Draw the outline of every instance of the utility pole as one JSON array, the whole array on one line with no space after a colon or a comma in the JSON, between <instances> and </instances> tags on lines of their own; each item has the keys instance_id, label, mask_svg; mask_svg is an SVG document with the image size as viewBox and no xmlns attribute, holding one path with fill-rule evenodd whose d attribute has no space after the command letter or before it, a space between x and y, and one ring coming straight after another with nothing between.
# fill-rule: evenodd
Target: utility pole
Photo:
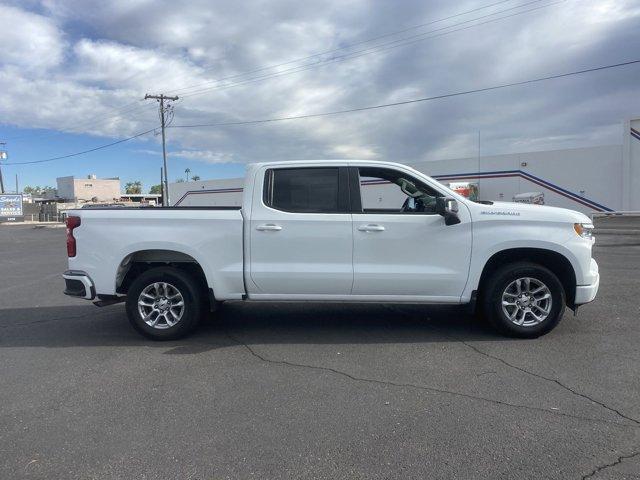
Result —
<instances>
[{"instance_id":1,"label":"utility pole","mask_svg":"<svg viewBox=\"0 0 640 480\"><path fill-rule=\"evenodd\" d=\"M478 143L477 150L478 170L478 172L480 172L481 166L481 132L479 129L478 133L478 137L477 142Z\"/></svg>"},{"instance_id":2,"label":"utility pole","mask_svg":"<svg viewBox=\"0 0 640 480\"><path fill-rule=\"evenodd\" d=\"M6 142L0 142L0 160L4 160L8 158L8 156L7 151L3 149L4 145L6 145ZM5 193L4 188L3 178L2 174L1 165L0 166L0 194L4 194Z\"/></svg>"},{"instance_id":3,"label":"utility pole","mask_svg":"<svg viewBox=\"0 0 640 480\"><path fill-rule=\"evenodd\" d=\"M164 190L165 192L164 185L164 180L163 169L161 166L160 171L160 177L161 183L160 185L161 189L160 194L161 192L161 199L163 203L162 205L163 207L165 206L164 201Z\"/></svg>"},{"instance_id":4,"label":"utility pole","mask_svg":"<svg viewBox=\"0 0 640 480\"><path fill-rule=\"evenodd\" d=\"M18 177L18 175L16 172L15 177L15 186L16 194L19 194Z\"/></svg>"},{"instance_id":5,"label":"utility pole","mask_svg":"<svg viewBox=\"0 0 640 480\"><path fill-rule=\"evenodd\" d=\"M144 98L147 99L156 99L159 103L159 112L161 123L162 146L163 154L163 170L164 174L163 191L163 206L169 206L170 200L169 196L168 183L167 160L165 138L165 127L170 124L173 117L173 108L168 102L178 100L178 96L167 96L163 94L155 95L146 94Z\"/></svg>"}]
</instances>

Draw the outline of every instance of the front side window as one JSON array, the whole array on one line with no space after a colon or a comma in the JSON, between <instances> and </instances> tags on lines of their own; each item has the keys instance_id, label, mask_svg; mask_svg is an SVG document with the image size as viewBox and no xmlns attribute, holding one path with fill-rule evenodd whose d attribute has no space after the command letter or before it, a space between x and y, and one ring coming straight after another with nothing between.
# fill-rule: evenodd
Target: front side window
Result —
<instances>
[{"instance_id":1,"label":"front side window","mask_svg":"<svg viewBox=\"0 0 640 480\"><path fill-rule=\"evenodd\" d=\"M264 191L264 201L267 206L283 211L301 213L340 213L339 184L339 168L309 168L271 169L266 172Z\"/></svg>"},{"instance_id":2,"label":"front side window","mask_svg":"<svg viewBox=\"0 0 640 480\"><path fill-rule=\"evenodd\" d=\"M362 213L406 213L435 214L436 198L443 195L421 181L403 172L386 168L370 167L359 168Z\"/></svg>"}]
</instances>

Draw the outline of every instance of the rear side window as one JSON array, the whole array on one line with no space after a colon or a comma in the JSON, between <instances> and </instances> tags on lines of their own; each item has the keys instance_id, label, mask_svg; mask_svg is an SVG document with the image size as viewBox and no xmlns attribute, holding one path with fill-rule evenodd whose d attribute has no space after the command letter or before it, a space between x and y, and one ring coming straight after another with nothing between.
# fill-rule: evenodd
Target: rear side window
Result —
<instances>
[{"instance_id":1,"label":"rear side window","mask_svg":"<svg viewBox=\"0 0 640 480\"><path fill-rule=\"evenodd\" d=\"M264 201L267 206L283 211L301 213L338 213L342 211L340 197L340 181L339 168L292 168L290 169L271 169L266 172L264 191Z\"/></svg>"}]
</instances>

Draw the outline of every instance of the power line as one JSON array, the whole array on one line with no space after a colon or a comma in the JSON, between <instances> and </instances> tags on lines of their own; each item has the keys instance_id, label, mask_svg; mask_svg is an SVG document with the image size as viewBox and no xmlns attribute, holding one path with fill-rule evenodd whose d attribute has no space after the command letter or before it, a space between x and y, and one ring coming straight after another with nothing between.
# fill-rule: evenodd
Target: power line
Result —
<instances>
[{"instance_id":1,"label":"power line","mask_svg":"<svg viewBox=\"0 0 640 480\"><path fill-rule=\"evenodd\" d=\"M358 58L362 56L377 53L411 44L431 38L445 35L529 12L561 3L567 0L562 0L549 4L467 26L434 35L429 34L472 22L543 1L544 0L534 0L523 4L448 26L388 42L315 63L292 67L283 71L270 73L260 76L225 85L214 86L186 93L183 97L189 97L202 94L212 90L225 89L304 71L331 63ZM198 86L240 77L317 57L381 39L396 35L482 10L512 1L513 0L504 0L496 2L425 23L357 42L334 49L318 53L297 59L208 82L171 91L176 92L190 89ZM132 113L137 111L146 112L146 108L139 105L142 100L138 100L114 109L112 115L92 117L89 121L98 119L98 121L87 124L83 122L66 127L65 130L71 130L83 127L88 128L103 124L108 120L119 117L126 118L128 113ZM12 137L14 140L18 139L40 137L58 134L62 132L46 132L41 134Z\"/></svg>"},{"instance_id":2,"label":"power line","mask_svg":"<svg viewBox=\"0 0 640 480\"><path fill-rule=\"evenodd\" d=\"M556 79L614 68L622 67L640 63L640 59L630 61L559 74L517 82L464 91L385 104L321 113L258 120L187 125L171 125L166 128L189 128L246 125L302 119L350 113L383 108L403 105L484 92ZM3 165L17 165L34 164L74 157L120 144L153 132L155 128L120 140L79 152L51 158L33 161L4 163Z\"/></svg>"},{"instance_id":3,"label":"power line","mask_svg":"<svg viewBox=\"0 0 640 480\"><path fill-rule=\"evenodd\" d=\"M352 48L356 46L397 35L455 18L513 1L514 0L503 0L493 3L431 21L374 37L338 47L333 49L327 50L284 62L259 68L245 72L188 86L172 90L169 89L170 92L175 93L190 89L236 78L267 70L269 70L315 58L321 56ZM211 70L211 68L205 70Z\"/></svg>"},{"instance_id":4,"label":"power line","mask_svg":"<svg viewBox=\"0 0 640 480\"><path fill-rule=\"evenodd\" d=\"M502 13L537 3L544 0L532 0L530 2L458 23L389 42L328 59L323 61L292 67L278 72L274 72L228 84L216 85L180 95L182 99L216 90L225 89L300 72L312 69L329 64L361 57L367 55L378 53L440 36L446 35L523 14L562 3L567 0L561 0L544 5L535 7L470 25L451 30L451 28L473 22Z\"/></svg>"},{"instance_id":5,"label":"power line","mask_svg":"<svg viewBox=\"0 0 640 480\"><path fill-rule=\"evenodd\" d=\"M169 90L172 92L178 92L210 84L243 77L256 73L303 61L344 50L385 38L404 33L430 25L438 23L513 1L514 0L501 0L469 10L392 32L356 42L333 49L320 52L314 54L273 65L268 66L233 75L216 80L212 80L198 84L189 86L174 90ZM90 127L100 125L113 118L123 117L125 113L133 112L137 110L142 111L146 111L145 107L140 108L140 103L145 100L137 100L112 109L114 113L107 116L99 115L91 118L87 121L80 122L66 127L63 130L70 131L82 127ZM47 132L18 136L8 138L11 140L20 140L26 138L38 138L61 133L61 131L55 132ZM128 78L134 78L145 72L141 72ZM237 85L223 86L223 88L228 88Z\"/></svg>"},{"instance_id":6,"label":"power line","mask_svg":"<svg viewBox=\"0 0 640 480\"><path fill-rule=\"evenodd\" d=\"M73 130L82 127L91 127L99 125L110 119L120 117L125 117L127 113L133 112L139 109L142 110L148 107L148 105L142 105L143 99L130 102L119 107L111 108L108 110L115 112L105 116L101 114L89 117L89 119L66 126L60 126L61 130L30 134L8 137L8 139L15 140L19 140L27 138L39 138L59 134L65 131L74 134Z\"/></svg>"},{"instance_id":7,"label":"power line","mask_svg":"<svg viewBox=\"0 0 640 480\"><path fill-rule=\"evenodd\" d=\"M18 165L35 164L48 162L58 160L74 157L93 152L114 146L140 137L150 133L154 131L158 127L151 129L126 138L86 150L69 154L45 159L39 160L30 161L22 162L15 162L5 163L2 165Z\"/></svg>"},{"instance_id":8,"label":"power line","mask_svg":"<svg viewBox=\"0 0 640 480\"><path fill-rule=\"evenodd\" d=\"M173 125L169 128L187 128L228 126L257 124L284 121L319 117L358 112L435 100L489 91L518 86L593 72L636 64L640 63L640 59L626 62L608 65L577 71L553 75L522 81L475 89L434 96L384 104L328 112L275 118L257 120L201 124L183 125Z\"/></svg>"}]
</instances>

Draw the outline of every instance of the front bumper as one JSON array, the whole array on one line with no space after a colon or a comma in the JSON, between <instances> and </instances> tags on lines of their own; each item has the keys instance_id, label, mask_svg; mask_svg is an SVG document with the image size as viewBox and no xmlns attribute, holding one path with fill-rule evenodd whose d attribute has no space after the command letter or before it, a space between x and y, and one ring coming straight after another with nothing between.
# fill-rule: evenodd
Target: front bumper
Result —
<instances>
[{"instance_id":1,"label":"front bumper","mask_svg":"<svg viewBox=\"0 0 640 480\"><path fill-rule=\"evenodd\" d=\"M591 262L589 276L592 280L589 285L579 285L576 287L575 304L576 306L588 303L594 300L598 291L600 278L597 263L592 258Z\"/></svg>"},{"instance_id":2,"label":"front bumper","mask_svg":"<svg viewBox=\"0 0 640 480\"><path fill-rule=\"evenodd\" d=\"M84 271L68 270L63 273L63 277L65 281L65 289L63 293L67 295L85 299L92 300L96 297L96 293L94 284L90 277Z\"/></svg>"}]
</instances>

